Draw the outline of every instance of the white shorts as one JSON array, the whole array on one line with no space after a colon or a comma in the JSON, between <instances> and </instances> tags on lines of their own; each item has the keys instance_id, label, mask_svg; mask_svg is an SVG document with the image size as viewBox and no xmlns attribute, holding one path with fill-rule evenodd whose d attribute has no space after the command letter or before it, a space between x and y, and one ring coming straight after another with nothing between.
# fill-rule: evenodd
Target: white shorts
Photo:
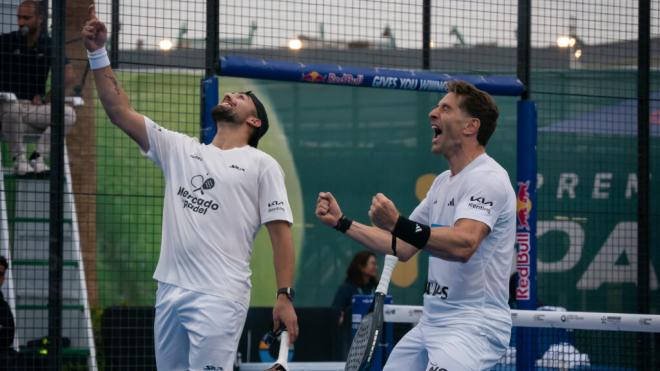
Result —
<instances>
[{"instance_id":1,"label":"white shorts","mask_svg":"<svg viewBox=\"0 0 660 371\"><path fill-rule=\"evenodd\" d=\"M238 345L247 314L247 307L230 299L192 291L158 281L154 329L156 362L158 371L177 370L232 370Z\"/></svg>"},{"instance_id":2,"label":"white shorts","mask_svg":"<svg viewBox=\"0 0 660 371\"><path fill-rule=\"evenodd\" d=\"M384 371L406 370L413 371L437 371L441 370L456 371L466 371L489 370L502 358L506 351L506 347L496 340L490 341L485 334L481 334L475 329L466 329L431 326L420 323L411 330L396 344L385 365Z\"/></svg>"}]
</instances>

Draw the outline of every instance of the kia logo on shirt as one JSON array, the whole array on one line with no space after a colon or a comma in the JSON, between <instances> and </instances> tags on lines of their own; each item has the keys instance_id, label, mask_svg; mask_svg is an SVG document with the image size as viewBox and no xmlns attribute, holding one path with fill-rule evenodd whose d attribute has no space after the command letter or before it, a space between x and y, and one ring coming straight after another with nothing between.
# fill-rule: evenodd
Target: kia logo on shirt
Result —
<instances>
[{"instance_id":1,"label":"kia logo on shirt","mask_svg":"<svg viewBox=\"0 0 660 371\"><path fill-rule=\"evenodd\" d=\"M489 201L486 201L484 197L481 197L471 196L470 201L476 201L484 205L491 206L493 206L493 202Z\"/></svg>"},{"instance_id":2,"label":"kia logo on shirt","mask_svg":"<svg viewBox=\"0 0 660 371\"><path fill-rule=\"evenodd\" d=\"M285 212L284 206L284 202L283 201L279 201L275 200L268 203L268 212L277 212L275 211Z\"/></svg>"}]
</instances>

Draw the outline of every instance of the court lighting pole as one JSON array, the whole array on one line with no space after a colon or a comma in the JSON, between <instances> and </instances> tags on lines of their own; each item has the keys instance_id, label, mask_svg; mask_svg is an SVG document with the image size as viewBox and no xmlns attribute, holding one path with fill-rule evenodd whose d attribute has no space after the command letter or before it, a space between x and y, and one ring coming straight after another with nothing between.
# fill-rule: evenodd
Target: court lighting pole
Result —
<instances>
[{"instance_id":1,"label":"court lighting pole","mask_svg":"<svg viewBox=\"0 0 660 371\"><path fill-rule=\"evenodd\" d=\"M426 70L430 69L431 49L431 0L424 0L423 5L423 34L422 57L422 69Z\"/></svg>"},{"instance_id":2,"label":"court lighting pole","mask_svg":"<svg viewBox=\"0 0 660 371\"><path fill-rule=\"evenodd\" d=\"M120 5L119 0L112 0L111 5L111 22L112 32L110 36L110 46L109 55L111 63L111 67L114 69L118 69L119 57L119 46L120 24L119 16L120 10Z\"/></svg>"},{"instance_id":3,"label":"court lighting pole","mask_svg":"<svg viewBox=\"0 0 660 371\"><path fill-rule=\"evenodd\" d=\"M47 358L49 371L60 371L62 364L61 352L62 342L62 320L63 300L62 296L63 278L64 202L63 203L64 184L64 64L66 0L53 0L52 5L52 17L53 25L51 45L52 49L51 62L52 79L51 100L51 165L49 191L49 262L48 317L48 343L46 347L48 353Z\"/></svg>"},{"instance_id":4,"label":"court lighting pole","mask_svg":"<svg viewBox=\"0 0 660 371\"><path fill-rule=\"evenodd\" d=\"M638 205L638 244L637 279L638 289L637 293L638 313L649 313L650 309L650 157L650 129L649 125L650 103L650 44L651 22L650 17L651 9L649 0L639 0L638 51L638 117ZM651 369L650 359L651 351L651 337L647 334L639 334L638 339L638 362L637 369L645 371Z\"/></svg>"}]
</instances>

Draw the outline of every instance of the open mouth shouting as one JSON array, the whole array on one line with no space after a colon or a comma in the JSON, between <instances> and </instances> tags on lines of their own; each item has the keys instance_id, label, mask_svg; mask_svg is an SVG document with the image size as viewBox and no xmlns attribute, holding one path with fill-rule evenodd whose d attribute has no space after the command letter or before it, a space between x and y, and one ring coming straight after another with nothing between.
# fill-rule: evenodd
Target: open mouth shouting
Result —
<instances>
[{"instance_id":1,"label":"open mouth shouting","mask_svg":"<svg viewBox=\"0 0 660 371\"><path fill-rule=\"evenodd\" d=\"M433 137L433 141L435 141L441 136L443 132L441 128L437 125L432 123L431 128L432 129L434 134Z\"/></svg>"}]
</instances>

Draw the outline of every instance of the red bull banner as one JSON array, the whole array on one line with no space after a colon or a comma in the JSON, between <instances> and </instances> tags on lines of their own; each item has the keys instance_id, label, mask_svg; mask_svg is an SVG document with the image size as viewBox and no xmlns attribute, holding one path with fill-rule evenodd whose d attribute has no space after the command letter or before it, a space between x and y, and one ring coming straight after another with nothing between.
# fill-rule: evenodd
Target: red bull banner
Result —
<instances>
[{"instance_id":1,"label":"red bull banner","mask_svg":"<svg viewBox=\"0 0 660 371\"><path fill-rule=\"evenodd\" d=\"M487 76L469 75L455 75L434 73L426 71L416 71L321 64L305 64L296 62L268 60L242 56L225 56L220 58L217 74L224 76L245 77L259 79L363 87L403 90L438 92L446 92L446 82L454 80L463 80L471 83L480 89L494 95L509 96L520 96L524 90L521 81L510 75L491 75Z\"/></svg>"},{"instance_id":2,"label":"red bull banner","mask_svg":"<svg viewBox=\"0 0 660 371\"><path fill-rule=\"evenodd\" d=\"M516 268L518 281L515 294L518 309L533 310L537 308L536 276L537 272L536 265L536 210L535 206L536 200L537 163L536 144L537 135L536 110L534 103L528 100L520 100L518 104L517 151L517 220L516 243ZM534 369L536 349L535 343L536 339L535 329L529 328L519 328L516 335L518 347L516 362L518 369Z\"/></svg>"},{"instance_id":3,"label":"red bull banner","mask_svg":"<svg viewBox=\"0 0 660 371\"><path fill-rule=\"evenodd\" d=\"M517 247L516 260L516 267L518 275L518 282L516 292L516 300L528 301L531 297L530 283L531 247L531 236L530 219L532 207L532 203L530 195L530 180L517 182L517 224L516 243Z\"/></svg>"},{"instance_id":4,"label":"red bull banner","mask_svg":"<svg viewBox=\"0 0 660 371\"><path fill-rule=\"evenodd\" d=\"M535 207L537 167L536 162L536 112L534 104L529 101L519 101L518 106L518 137L517 170L517 215L516 256L517 283L516 298L520 309L536 309L536 211Z\"/></svg>"}]
</instances>

